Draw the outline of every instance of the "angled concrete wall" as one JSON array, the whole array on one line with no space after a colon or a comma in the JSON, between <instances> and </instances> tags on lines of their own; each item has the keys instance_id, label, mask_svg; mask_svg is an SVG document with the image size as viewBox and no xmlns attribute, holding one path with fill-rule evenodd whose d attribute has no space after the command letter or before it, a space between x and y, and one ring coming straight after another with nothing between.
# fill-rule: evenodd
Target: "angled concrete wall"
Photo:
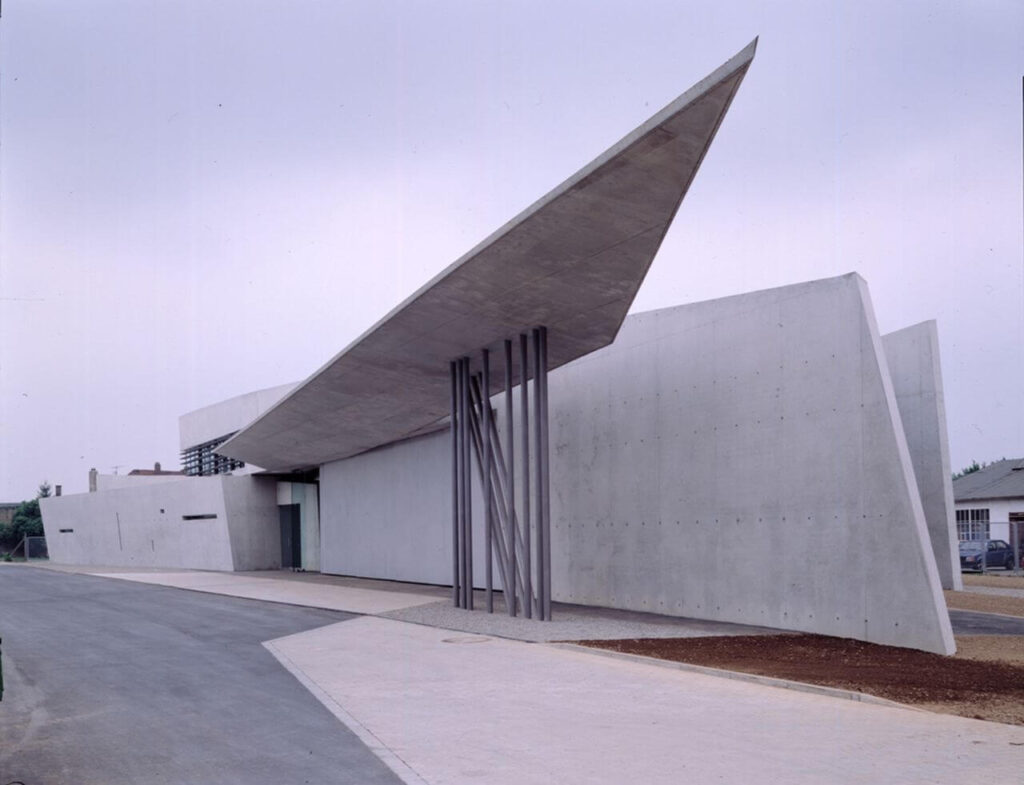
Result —
<instances>
[{"instance_id":1,"label":"angled concrete wall","mask_svg":"<svg viewBox=\"0 0 1024 785\"><path fill-rule=\"evenodd\" d=\"M958 553L949 452L937 328L935 321L928 321L882 336L882 340L894 389L942 587L946 589L963 590Z\"/></svg>"},{"instance_id":2,"label":"angled concrete wall","mask_svg":"<svg viewBox=\"0 0 1024 785\"><path fill-rule=\"evenodd\" d=\"M552 374L550 382L553 593L557 600L809 631L951 653L952 635L896 400L866 288L859 276L848 276L629 317L615 343ZM321 467L324 572L446 583L451 577L449 435L440 432ZM477 586L482 584L480 516L476 516Z\"/></svg>"},{"instance_id":3,"label":"angled concrete wall","mask_svg":"<svg viewBox=\"0 0 1024 785\"><path fill-rule=\"evenodd\" d=\"M173 482L54 497L41 500L41 510L51 559L58 564L185 568L227 571L239 569L275 568L280 566L280 544L273 482L251 477L195 477Z\"/></svg>"},{"instance_id":4,"label":"angled concrete wall","mask_svg":"<svg viewBox=\"0 0 1024 785\"><path fill-rule=\"evenodd\" d=\"M954 644L895 399L866 288L859 276L848 276L639 315L629 321L614 344L565 368L551 384L554 589L556 599L795 629L950 653Z\"/></svg>"},{"instance_id":5,"label":"angled concrete wall","mask_svg":"<svg viewBox=\"0 0 1024 785\"><path fill-rule=\"evenodd\" d=\"M221 477L228 532L232 555L232 569L239 570L281 569L281 558L280 524L276 496L276 483L271 479L243 475Z\"/></svg>"}]
</instances>

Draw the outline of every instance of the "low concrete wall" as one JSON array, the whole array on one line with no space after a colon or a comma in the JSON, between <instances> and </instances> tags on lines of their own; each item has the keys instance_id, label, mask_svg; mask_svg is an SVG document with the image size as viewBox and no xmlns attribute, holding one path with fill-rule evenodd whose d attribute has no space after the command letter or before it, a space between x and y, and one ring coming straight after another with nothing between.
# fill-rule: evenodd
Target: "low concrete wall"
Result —
<instances>
[{"instance_id":1,"label":"low concrete wall","mask_svg":"<svg viewBox=\"0 0 1024 785\"><path fill-rule=\"evenodd\" d=\"M41 509L51 560L63 564L187 568L230 571L233 566L220 478L211 477L41 499ZM216 518L185 520L182 516L212 515Z\"/></svg>"},{"instance_id":2,"label":"low concrete wall","mask_svg":"<svg viewBox=\"0 0 1024 785\"><path fill-rule=\"evenodd\" d=\"M217 476L192 478L171 482L41 499L41 510L51 560L63 564L182 568L226 571L280 567L279 531L273 481L252 477Z\"/></svg>"},{"instance_id":3,"label":"low concrete wall","mask_svg":"<svg viewBox=\"0 0 1024 785\"><path fill-rule=\"evenodd\" d=\"M937 325L934 321L928 321L883 336L882 340L895 393L942 587L946 589L963 590L958 551L944 397L940 363Z\"/></svg>"}]
</instances>

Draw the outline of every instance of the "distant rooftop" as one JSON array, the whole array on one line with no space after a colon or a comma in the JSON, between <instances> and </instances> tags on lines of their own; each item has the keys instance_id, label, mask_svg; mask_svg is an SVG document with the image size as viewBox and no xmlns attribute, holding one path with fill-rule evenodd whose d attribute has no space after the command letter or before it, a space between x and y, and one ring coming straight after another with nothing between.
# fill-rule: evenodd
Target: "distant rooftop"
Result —
<instances>
[{"instance_id":1,"label":"distant rooftop","mask_svg":"<svg viewBox=\"0 0 1024 785\"><path fill-rule=\"evenodd\" d=\"M1010 498L1024 498L1024 458L999 460L977 471L953 480L953 492L955 501L982 500Z\"/></svg>"}]
</instances>

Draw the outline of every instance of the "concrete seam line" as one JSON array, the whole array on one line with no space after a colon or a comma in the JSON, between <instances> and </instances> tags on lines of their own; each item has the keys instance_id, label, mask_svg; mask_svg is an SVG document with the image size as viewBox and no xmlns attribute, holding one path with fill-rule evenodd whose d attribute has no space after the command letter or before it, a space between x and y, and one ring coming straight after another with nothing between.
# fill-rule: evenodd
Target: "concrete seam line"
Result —
<instances>
[{"instance_id":1,"label":"concrete seam line","mask_svg":"<svg viewBox=\"0 0 1024 785\"><path fill-rule=\"evenodd\" d=\"M856 691L782 679L668 660L661 659L570 643L548 643L551 647L670 669L692 672L704 675L741 681L777 688L786 689L859 702L909 710L919 712L928 711L917 707Z\"/></svg>"},{"instance_id":2,"label":"concrete seam line","mask_svg":"<svg viewBox=\"0 0 1024 785\"><path fill-rule=\"evenodd\" d=\"M421 777L397 754L367 728L358 721L314 681L307 676L291 659L277 648L273 641L267 641L262 644L278 661L288 671L330 712L344 725L375 755L397 776L407 785L428 785L427 781Z\"/></svg>"}]
</instances>

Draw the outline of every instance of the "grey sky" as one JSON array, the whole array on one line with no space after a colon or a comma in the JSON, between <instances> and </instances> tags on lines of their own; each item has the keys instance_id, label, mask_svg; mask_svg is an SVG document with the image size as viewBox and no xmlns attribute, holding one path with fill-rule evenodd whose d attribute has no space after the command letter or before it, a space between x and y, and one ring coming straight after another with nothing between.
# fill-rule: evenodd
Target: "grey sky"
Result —
<instances>
[{"instance_id":1,"label":"grey sky","mask_svg":"<svg viewBox=\"0 0 1024 785\"><path fill-rule=\"evenodd\" d=\"M7 0L0 28L0 501L30 497L41 479L83 492L89 468L177 467L177 418L181 413L246 391L304 378L419 285L760 34L757 57L634 305L644 310L855 271L867 278L883 333L933 317L939 322L953 465L1024 454L1024 269L1022 258L1021 76L1024 72L1024 6L1019 0L967 2L287 2Z\"/></svg>"}]
</instances>

